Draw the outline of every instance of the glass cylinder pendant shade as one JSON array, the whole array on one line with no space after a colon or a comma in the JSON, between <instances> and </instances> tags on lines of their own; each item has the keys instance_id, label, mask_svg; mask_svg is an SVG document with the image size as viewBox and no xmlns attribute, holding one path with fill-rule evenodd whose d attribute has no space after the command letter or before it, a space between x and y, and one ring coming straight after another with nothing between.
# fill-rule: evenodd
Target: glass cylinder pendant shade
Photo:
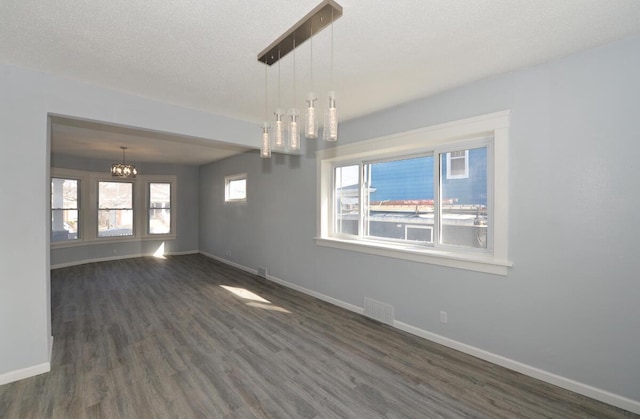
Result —
<instances>
[{"instance_id":1,"label":"glass cylinder pendant shade","mask_svg":"<svg viewBox=\"0 0 640 419\"><path fill-rule=\"evenodd\" d=\"M323 139L327 141L337 141L338 137L338 116L336 107L335 96L335 92L329 92L329 106L328 110L325 114Z\"/></svg>"},{"instance_id":2,"label":"glass cylinder pendant shade","mask_svg":"<svg viewBox=\"0 0 640 419\"><path fill-rule=\"evenodd\" d=\"M290 121L289 124L289 149L292 151L300 151L300 140L299 121L298 123L299 115L297 109L291 109L289 112Z\"/></svg>"},{"instance_id":3,"label":"glass cylinder pendant shade","mask_svg":"<svg viewBox=\"0 0 640 419\"><path fill-rule=\"evenodd\" d=\"M305 137L308 139L318 139L318 130L317 115L315 105L317 99L313 93L310 93L307 101L307 106L305 118Z\"/></svg>"},{"instance_id":4,"label":"glass cylinder pendant shade","mask_svg":"<svg viewBox=\"0 0 640 419\"><path fill-rule=\"evenodd\" d=\"M262 158L271 158L271 148L269 132L269 126L267 122L264 122L262 128L261 150L260 154Z\"/></svg>"},{"instance_id":5,"label":"glass cylinder pendant shade","mask_svg":"<svg viewBox=\"0 0 640 419\"><path fill-rule=\"evenodd\" d=\"M277 109L275 113L275 120L274 143L274 148L279 149L283 149L285 144L285 129L284 114L281 109Z\"/></svg>"}]
</instances>

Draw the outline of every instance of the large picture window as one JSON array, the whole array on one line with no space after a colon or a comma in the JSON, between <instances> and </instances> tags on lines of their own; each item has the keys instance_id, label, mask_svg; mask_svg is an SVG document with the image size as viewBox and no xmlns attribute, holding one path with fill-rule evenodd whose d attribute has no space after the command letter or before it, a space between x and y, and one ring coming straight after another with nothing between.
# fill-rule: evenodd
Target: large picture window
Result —
<instances>
[{"instance_id":1,"label":"large picture window","mask_svg":"<svg viewBox=\"0 0 640 419\"><path fill-rule=\"evenodd\" d=\"M364 161L358 165L336 166L334 170L335 227L333 233L337 236L350 236L396 243L419 244L430 246L449 245L467 248L487 248L488 211L487 192L487 146L438 154L437 149L421 156L405 156L375 161ZM467 156L470 173L465 177L449 179L449 166L451 154ZM479 145L491 142L485 139L473 141Z\"/></svg>"},{"instance_id":2,"label":"large picture window","mask_svg":"<svg viewBox=\"0 0 640 419\"><path fill-rule=\"evenodd\" d=\"M74 240L79 238L78 230L79 224L79 180L53 177L51 180L51 241L56 242Z\"/></svg>"},{"instance_id":3,"label":"large picture window","mask_svg":"<svg viewBox=\"0 0 640 419\"><path fill-rule=\"evenodd\" d=\"M320 205L317 244L429 263L504 274L508 265L506 240L507 212L507 141L508 113L499 113L392 136L346 145L318 153L320 172L318 191Z\"/></svg>"},{"instance_id":4,"label":"large picture window","mask_svg":"<svg viewBox=\"0 0 640 419\"><path fill-rule=\"evenodd\" d=\"M133 236L133 219L134 215L133 206L133 183L129 182L113 182L99 181L98 186L98 238L125 236Z\"/></svg>"}]
</instances>

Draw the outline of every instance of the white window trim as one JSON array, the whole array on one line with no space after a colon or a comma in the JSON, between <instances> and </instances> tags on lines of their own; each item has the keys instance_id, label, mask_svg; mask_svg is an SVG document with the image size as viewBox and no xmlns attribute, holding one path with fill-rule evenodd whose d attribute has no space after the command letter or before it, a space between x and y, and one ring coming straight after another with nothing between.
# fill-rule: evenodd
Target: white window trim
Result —
<instances>
[{"instance_id":1,"label":"white window trim","mask_svg":"<svg viewBox=\"0 0 640 419\"><path fill-rule=\"evenodd\" d=\"M146 213L142 216L144 225L142 227L142 239L151 239L176 238L177 213L176 198L176 175L142 175L144 182L142 186L144 189L144 205ZM149 231L149 214L150 210L149 206L150 200L150 183L166 183L170 184L170 211L171 216L170 225L170 232L162 234L151 234Z\"/></svg>"},{"instance_id":2,"label":"white window trim","mask_svg":"<svg viewBox=\"0 0 640 419\"><path fill-rule=\"evenodd\" d=\"M377 138L320 150L316 153L317 165L317 203L319 210L316 228L317 234L315 241L318 245L425 263L502 275L506 275L511 264L508 258L508 136L510 111L503 111ZM383 156L409 154L436 147L453 147L472 138L489 137L493 137L493 155L487 157L493 159L493 173L487 173L488 187L493 197L493 210L489 221L493 227L493 235L492 252L478 252L431 248L358 239L352 239L332 236L332 198L333 168L337 164L346 164L364 159L374 159Z\"/></svg>"},{"instance_id":3,"label":"white window trim","mask_svg":"<svg viewBox=\"0 0 640 419\"><path fill-rule=\"evenodd\" d=\"M139 217L137 216L138 208L137 210L136 189L137 189L135 179L129 179L117 178L117 179L101 177L96 179L95 183L96 193L96 210L93 214L95 223L95 228L94 235L97 240L102 242L106 240L110 240L116 238L123 240L131 239L135 237L138 230ZM99 206L99 183L101 182L120 183L131 184L132 202L131 208L122 208L122 210L130 210L133 212L132 229L132 234L128 235L99 237L99 226L97 220L101 209ZM109 210L121 210L114 208L102 208L102 210L108 209Z\"/></svg>"},{"instance_id":4,"label":"white window trim","mask_svg":"<svg viewBox=\"0 0 640 419\"><path fill-rule=\"evenodd\" d=\"M225 204L240 203L247 203L247 198L248 192L245 188L245 194L244 198L236 199L232 199L228 196L230 196L229 186L232 181L240 180L245 179L245 187L248 187L248 178L247 173L240 173L233 175L225 176L225 183L224 187L225 193Z\"/></svg>"},{"instance_id":5,"label":"white window trim","mask_svg":"<svg viewBox=\"0 0 640 419\"><path fill-rule=\"evenodd\" d=\"M80 180L80 210L79 217L81 221L78 229L79 239L66 241L50 242L51 249L111 243L118 243L157 240L174 240L177 236L176 224L177 220L177 177L173 175L137 175L135 179L122 181L134 183L133 207L134 211L134 236L97 237L98 181L116 181L106 173L57 168L51 168L50 178L71 178ZM148 186L150 182L171 183L171 234L148 234L147 226L148 222Z\"/></svg>"},{"instance_id":6,"label":"white window trim","mask_svg":"<svg viewBox=\"0 0 640 419\"><path fill-rule=\"evenodd\" d=\"M81 179L77 176L68 175L62 176L50 175L50 185L54 179L69 180L74 180L77 182L76 197L77 200L75 208L68 208L77 211L77 217L78 219L76 227L76 239L61 240L55 242L51 240L51 243L58 243L75 242L81 239L80 230L79 229L83 222L83 210L81 207L82 202L81 189L83 187ZM52 208L51 203L51 196L53 192L50 188L49 191L49 217L53 219L53 210L64 210L67 208ZM53 232L52 229L52 225L49 225L49 231L50 237Z\"/></svg>"}]
</instances>

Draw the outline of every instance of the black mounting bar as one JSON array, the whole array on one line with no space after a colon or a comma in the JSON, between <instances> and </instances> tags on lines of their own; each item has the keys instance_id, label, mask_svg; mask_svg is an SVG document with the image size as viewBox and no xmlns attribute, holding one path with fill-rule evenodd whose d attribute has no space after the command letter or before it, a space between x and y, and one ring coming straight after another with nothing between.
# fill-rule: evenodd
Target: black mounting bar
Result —
<instances>
[{"instance_id":1,"label":"black mounting bar","mask_svg":"<svg viewBox=\"0 0 640 419\"><path fill-rule=\"evenodd\" d=\"M287 31L261 52L258 55L258 60L270 66L283 57L312 36L337 19L342 16L342 7L333 0L323 0L322 2Z\"/></svg>"}]
</instances>

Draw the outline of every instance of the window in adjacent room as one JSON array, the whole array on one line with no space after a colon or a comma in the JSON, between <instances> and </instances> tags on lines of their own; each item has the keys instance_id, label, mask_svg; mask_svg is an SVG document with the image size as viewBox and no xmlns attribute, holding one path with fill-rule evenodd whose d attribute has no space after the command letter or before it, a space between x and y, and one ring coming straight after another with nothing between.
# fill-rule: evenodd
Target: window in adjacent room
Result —
<instances>
[{"instance_id":1,"label":"window in adjacent room","mask_svg":"<svg viewBox=\"0 0 640 419\"><path fill-rule=\"evenodd\" d=\"M111 237L133 236L133 219L134 215L133 206L133 182L119 182L99 181L98 184L98 238Z\"/></svg>"},{"instance_id":2,"label":"window in adjacent room","mask_svg":"<svg viewBox=\"0 0 640 419\"><path fill-rule=\"evenodd\" d=\"M247 198L247 173L244 173L225 177L225 202L246 202Z\"/></svg>"},{"instance_id":3,"label":"window in adjacent room","mask_svg":"<svg viewBox=\"0 0 640 419\"><path fill-rule=\"evenodd\" d=\"M79 180L51 177L51 242L57 242L75 240L79 238L78 230L79 224Z\"/></svg>"},{"instance_id":4,"label":"window in adjacent room","mask_svg":"<svg viewBox=\"0 0 640 419\"><path fill-rule=\"evenodd\" d=\"M148 204L149 213L148 222L148 231L150 235L167 234L171 234L171 203L172 199L171 194L171 183L167 182L148 182L148 195L149 199Z\"/></svg>"}]
</instances>

